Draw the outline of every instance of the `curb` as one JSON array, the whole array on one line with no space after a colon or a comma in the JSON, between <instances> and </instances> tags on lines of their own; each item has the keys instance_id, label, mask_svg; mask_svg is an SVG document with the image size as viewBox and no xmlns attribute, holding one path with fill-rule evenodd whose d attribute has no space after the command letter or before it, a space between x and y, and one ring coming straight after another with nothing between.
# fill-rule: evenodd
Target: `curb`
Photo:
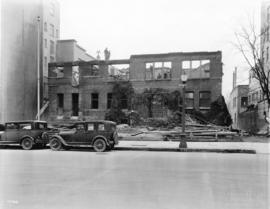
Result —
<instances>
[{"instance_id":1,"label":"curb","mask_svg":"<svg viewBox=\"0 0 270 209\"><path fill-rule=\"evenodd\" d=\"M168 152L205 152L224 153L235 153L252 154L256 154L256 152L255 150L243 149L209 149L189 148L185 149L181 148L160 148L142 147L115 147L114 150L123 151L149 151Z\"/></svg>"}]
</instances>

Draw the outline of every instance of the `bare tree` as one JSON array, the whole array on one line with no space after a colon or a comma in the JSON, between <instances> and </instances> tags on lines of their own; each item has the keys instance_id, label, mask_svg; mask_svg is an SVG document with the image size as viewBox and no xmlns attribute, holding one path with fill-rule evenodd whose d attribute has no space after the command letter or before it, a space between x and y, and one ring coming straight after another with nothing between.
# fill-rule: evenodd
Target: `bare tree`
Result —
<instances>
[{"instance_id":1,"label":"bare tree","mask_svg":"<svg viewBox=\"0 0 270 209\"><path fill-rule=\"evenodd\" d=\"M247 27L243 27L237 32L235 32L236 39L236 43L233 45L240 51L251 70L251 72L255 78L259 83L264 96L265 97L269 108L270 106L270 100L269 71L270 73L269 66L265 62L264 57L264 53L263 53L265 46L266 41L265 37L269 38L269 27L264 28L261 32L256 32L256 26L254 21L250 21Z\"/></svg>"}]
</instances>

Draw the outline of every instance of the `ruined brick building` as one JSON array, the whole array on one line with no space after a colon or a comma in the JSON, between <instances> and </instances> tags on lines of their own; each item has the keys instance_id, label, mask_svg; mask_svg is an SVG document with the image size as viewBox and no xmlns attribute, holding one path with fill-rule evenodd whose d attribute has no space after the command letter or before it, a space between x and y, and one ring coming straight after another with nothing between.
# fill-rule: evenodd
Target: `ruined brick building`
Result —
<instances>
[{"instance_id":1,"label":"ruined brick building","mask_svg":"<svg viewBox=\"0 0 270 209\"><path fill-rule=\"evenodd\" d=\"M170 91L181 90L181 74L185 73L189 76L186 86L186 99L187 109L195 109L203 112L209 110L211 102L215 100L221 95L222 87L222 55L220 51L215 52L183 52L159 54L132 55L130 59L118 60L95 60L86 62L82 61L54 63L49 63L49 98L50 102L49 111L49 121L75 119L104 119L106 111L110 108L112 97L112 88L116 77L120 74L122 79L130 81L136 93L140 93L149 88L162 88Z\"/></svg>"}]
</instances>

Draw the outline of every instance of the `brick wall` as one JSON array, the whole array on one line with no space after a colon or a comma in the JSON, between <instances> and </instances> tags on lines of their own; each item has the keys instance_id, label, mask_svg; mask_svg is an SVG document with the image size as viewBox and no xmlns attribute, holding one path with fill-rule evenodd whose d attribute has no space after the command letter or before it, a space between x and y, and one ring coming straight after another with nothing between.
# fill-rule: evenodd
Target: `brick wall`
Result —
<instances>
[{"instance_id":1,"label":"brick wall","mask_svg":"<svg viewBox=\"0 0 270 209\"><path fill-rule=\"evenodd\" d=\"M199 96L200 92L207 91L211 93L210 103L218 98L221 94L222 73L221 52L198 52L196 53L176 53L149 55L135 55L130 57L130 73L129 77L135 91L135 92L139 93L143 92L145 88L163 88L169 90L169 91L180 90L179 84L181 83L180 78L182 72L182 61L187 60L210 60L210 73L209 78L188 79L186 87L186 91L190 91L194 92L194 108L199 109ZM64 64L64 76L58 79L54 65L50 65L49 76L49 92L50 98L49 119L53 120L57 119L57 93L64 93L64 111L62 117L65 119L70 119L72 115L72 93L79 93L79 114L78 119L104 119L107 108L107 93L112 92L113 83L108 76L108 65L110 63L94 61L89 63L81 62L77 63L77 65L81 65L80 70L80 83L78 87L73 87L71 84L72 72L72 63L68 63ZM145 80L145 67L147 62L171 62L171 76L169 79L151 80ZM99 93L99 109L91 109L91 93ZM92 65L98 65L99 69L99 76L91 76L90 70ZM158 117L162 116L167 110L155 108L153 113ZM116 65L118 61L110 61ZM123 63L123 61L118 62Z\"/></svg>"}]
</instances>

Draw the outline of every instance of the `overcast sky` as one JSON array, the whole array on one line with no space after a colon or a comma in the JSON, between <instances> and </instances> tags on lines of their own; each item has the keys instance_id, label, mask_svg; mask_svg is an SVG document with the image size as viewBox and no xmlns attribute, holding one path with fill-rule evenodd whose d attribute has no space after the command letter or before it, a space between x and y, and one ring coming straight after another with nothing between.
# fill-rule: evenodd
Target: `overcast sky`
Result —
<instances>
[{"instance_id":1,"label":"overcast sky","mask_svg":"<svg viewBox=\"0 0 270 209\"><path fill-rule=\"evenodd\" d=\"M86 49L89 54L96 57L96 51L100 49L103 57L103 51L107 46L111 53L111 59L125 59L134 54L161 53L176 52L207 51L215 51L220 50L223 54L223 70L224 74L223 79L223 95L227 96L232 88L232 74L234 67L238 67L239 72L238 83L244 84L248 82L248 70L240 54L231 43L235 41L234 32L242 25L246 25L248 19L254 17L259 30L260 22L260 11L261 1L259 0L158 0L100 0L96 1L92 0L59 0L60 4L60 39L76 39L79 45Z\"/></svg>"}]
</instances>

